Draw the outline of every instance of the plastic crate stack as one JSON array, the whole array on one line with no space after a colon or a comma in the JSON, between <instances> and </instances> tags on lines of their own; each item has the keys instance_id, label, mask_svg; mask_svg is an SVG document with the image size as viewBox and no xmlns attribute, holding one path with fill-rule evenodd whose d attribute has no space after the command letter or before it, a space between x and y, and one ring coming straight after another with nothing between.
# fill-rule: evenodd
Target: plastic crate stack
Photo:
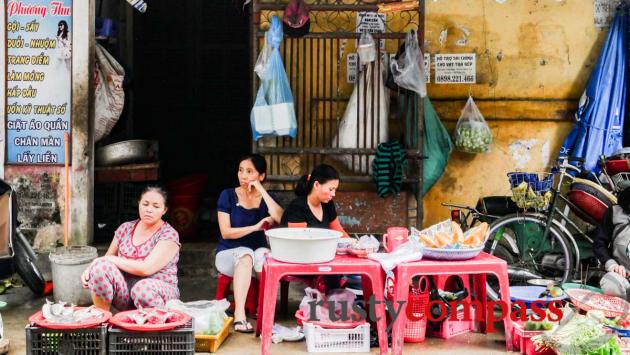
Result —
<instances>
[{"instance_id":1,"label":"plastic crate stack","mask_svg":"<svg viewBox=\"0 0 630 355\"><path fill-rule=\"evenodd\" d=\"M129 331L113 327L109 328L108 339L108 354L141 354L145 355L154 354L184 355L195 354L195 338L191 320L191 322L182 327L167 331L145 332Z\"/></svg>"},{"instance_id":2,"label":"plastic crate stack","mask_svg":"<svg viewBox=\"0 0 630 355\"><path fill-rule=\"evenodd\" d=\"M107 325L102 325L91 328L64 330L49 329L28 325L25 327L27 354L32 355L65 354L102 355L107 354Z\"/></svg>"}]
</instances>

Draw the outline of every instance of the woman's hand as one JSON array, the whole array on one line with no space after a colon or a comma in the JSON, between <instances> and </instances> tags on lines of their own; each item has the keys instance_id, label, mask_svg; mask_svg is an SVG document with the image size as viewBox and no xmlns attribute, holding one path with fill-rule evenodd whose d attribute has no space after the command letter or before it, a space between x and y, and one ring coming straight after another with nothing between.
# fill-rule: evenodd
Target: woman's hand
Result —
<instances>
[{"instance_id":1,"label":"woman's hand","mask_svg":"<svg viewBox=\"0 0 630 355\"><path fill-rule=\"evenodd\" d=\"M89 287L88 283L90 275L91 268L92 264L90 264L85 270L81 276L81 281L83 288L87 289Z\"/></svg>"},{"instance_id":2,"label":"woman's hand","mask_svg":"<svg viewBox=\"0 0 630 355\"><path fill-rule=\"evenodd\" d=\"M271 225L274 223L274 219L271 217L269 216L262 219L255 225L257 231L264 230L264 226L265 222L269 225Z\"/></svg>"},{"instance_id":3,"label":"woman's hand","mask_svg":"<svg viewBox=\"0 0 630 355\"><path fill-rule=\"evenodd\" d=\"M609 272L614 272L620 275L625 278L627 275L625 267L621 265L615 265L609 268Z\"/></svg>"},{"instance_id":4,"label":"woman's hand","mask_svg":"<svg viewBox=\"0 0 630 355\"><path fill-rule=\"evenodd\" d=\"M248 187L248 191L250 192L252 191L252 187L256 189L256 191L260 192L265 189L264 188L261 183L257 178L256 180L250 181Z\"/></svg>"}]
</instances>

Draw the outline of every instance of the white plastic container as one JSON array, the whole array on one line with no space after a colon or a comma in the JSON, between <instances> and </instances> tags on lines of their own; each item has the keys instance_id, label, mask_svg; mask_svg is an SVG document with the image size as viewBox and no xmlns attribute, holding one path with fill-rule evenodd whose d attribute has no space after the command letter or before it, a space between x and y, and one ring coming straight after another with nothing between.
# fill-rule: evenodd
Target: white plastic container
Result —
<instances>
[{"instance_id":1,"label":"white plastic container","mask_svg":"<svg viewBox=\"0 0 630 355\"><path fill-rule=\"evenodd\" d=\"M341 232L333 230L318 228L275 228L266 231L265 233L268 238L271 250L272 257L278 261L303 264L320 263L331 261L335 256L338 241L342 236Z\"/></svg>"},{"instance_id":2,"label":"white plastic container","mask_svg":"<svg viewBox=\"0 0 630 355\"><path fill-rule=\"evenodd\" d=\"M325 353L329 352L344 353L358 353L356 352L366 353L370 353L370 324L366 323L350 329L327 329L318 325L314 325L308 322L304 322L304 330L307 347L307 351L311 353Z\"/></svg>"}]
</instances>

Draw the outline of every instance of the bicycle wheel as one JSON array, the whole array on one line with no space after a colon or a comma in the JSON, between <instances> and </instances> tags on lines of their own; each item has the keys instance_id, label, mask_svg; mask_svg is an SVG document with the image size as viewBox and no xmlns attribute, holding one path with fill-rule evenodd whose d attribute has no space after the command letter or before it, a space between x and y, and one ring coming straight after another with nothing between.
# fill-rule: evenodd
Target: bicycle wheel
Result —
<instances>
[{"instance_id":1,"label":"bicycle wheel","mask_svg":"<svg viewBox=\"0 0 630 355\"><path fill-rule=\"evenodd\" d=\"M539 216L527 214L515 214L503 217L492 223L487 233L488 237L484 251L505 260L508 264L508 273L510 286L526 285L528 279L535 278L552 279L562 283L569 281L573 267L574 258L568 241L562 233L554 226L550 226L547 238L543 239L545 229L547 221ZM489 277L487 288L488 297L493 300L499 300L498 283ZM502 239L510 237L514 239L510 243L502 243Z\"/></svg>"}]
</instances>

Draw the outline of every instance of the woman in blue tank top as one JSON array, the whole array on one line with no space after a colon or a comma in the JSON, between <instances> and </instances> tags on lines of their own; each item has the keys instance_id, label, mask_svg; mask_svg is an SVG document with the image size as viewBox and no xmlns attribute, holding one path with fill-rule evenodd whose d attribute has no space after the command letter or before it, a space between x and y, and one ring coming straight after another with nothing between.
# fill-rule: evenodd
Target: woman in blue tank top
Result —
<instances>
[{"instance_id":1,"label":"woman in blue tank top","mask_svg":"<svg viewBox=\"0 0 630 355\"><path fill-rule=\"evenodd\" d=\"M219 239L215 261L218 272L233 278L233 285L235 305L234 318L234 330L240 332L251 333L254 329L246 319L244 306L252 275L252 269L257 275L261 272L265 256L269 251L264 230L269 225L279 223L283 213L283 209L265 189L262 185L266 175L267 167L265 159L257 154L251 154L240 160L238 172L239 187L223 190L217 203L218 218L221 235Z\"/></svg>"}]
</instances>

